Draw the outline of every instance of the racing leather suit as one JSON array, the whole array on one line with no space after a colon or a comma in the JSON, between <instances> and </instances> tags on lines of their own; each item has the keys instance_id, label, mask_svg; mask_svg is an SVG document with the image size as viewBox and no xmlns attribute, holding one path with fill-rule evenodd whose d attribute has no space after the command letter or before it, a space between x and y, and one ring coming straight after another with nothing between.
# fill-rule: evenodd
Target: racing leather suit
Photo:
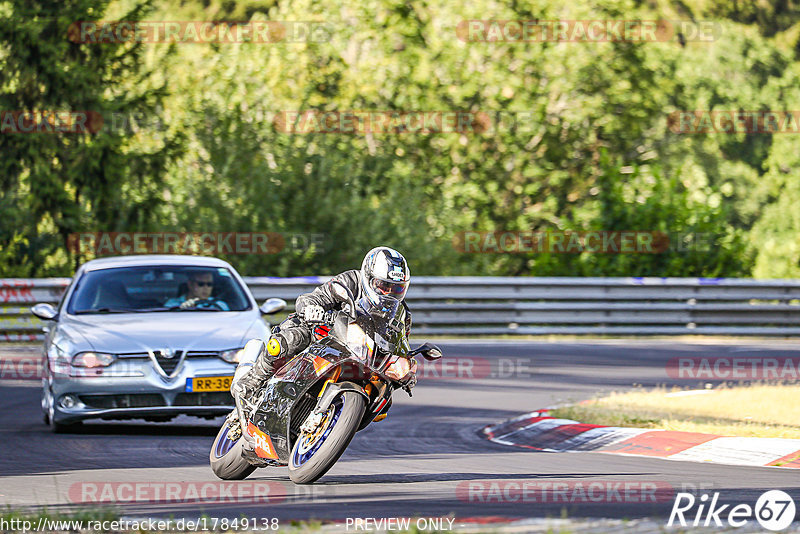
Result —
<instances>
[{"instance_id":1,"label":"racing leather suit","mask_svg":"<svg viewBox=\"0 0 800 534\"><path fill-rule=\"evenodd\" d=\"M308 325L299 318L307 305L319 305L326 311L341 311L344 304L334 293L332 285L334 280L340 282L350 289L356 303L362 298L363 292L361 287L359 270L349 270L335 276L329 281L315 288L312 292L300 295L296 300L296 313L291 315L281 323L273 328L268 346L277 340L281 350L277 355L263 351L253 366L252 370L240 380L236 388L242 391L249 389L256 389L262 385L281 367L297 354L303 351L311 343L315 331L321 335L327 335L327 327L319 325ZM406 308L405 319L406 335L410 332L411 316L404 299L401 304Z\"/></svg>"}]
</instances>

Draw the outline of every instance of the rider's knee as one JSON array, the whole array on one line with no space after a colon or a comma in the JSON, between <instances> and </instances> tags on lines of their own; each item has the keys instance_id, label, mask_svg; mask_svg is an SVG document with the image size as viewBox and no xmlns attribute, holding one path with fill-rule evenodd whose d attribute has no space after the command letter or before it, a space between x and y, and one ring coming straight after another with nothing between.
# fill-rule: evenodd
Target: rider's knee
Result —
<instances>
[{"instance_id":1,"label":"rider's knee","mask_svg":"<svg viewBox=\"0 0 800 534\"><path fill-rule=\"evenodd\" d=\"M286 337L283 333L273 333L270 337L266 344L264 355L265 360L272 363L278 360L286 358L291 348Z\"/></svg>"}]
</instances>

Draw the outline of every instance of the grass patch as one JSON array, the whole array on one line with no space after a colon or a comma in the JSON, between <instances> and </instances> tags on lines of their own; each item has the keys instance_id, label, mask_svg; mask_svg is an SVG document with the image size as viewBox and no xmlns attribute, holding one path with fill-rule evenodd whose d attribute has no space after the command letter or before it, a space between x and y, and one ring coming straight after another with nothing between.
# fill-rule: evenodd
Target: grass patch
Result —
<instances>
[{"instance_id":1,"label":"grass patch","mask_svg":"<svg viewBox=\"0 0 800 534\"><path fill-rule=\"evenodd\" d=\"M743 387L721 387L714 389L696 390L657 388L653 390L641 389L623 393L615 393L576 405L551 410L550 414L555 417L575 420L585 423L615 426L660 429L717 434L729 436L784 438L800 439L800 386L779 384L757 384Z\"/></svg>"}]
</instances>

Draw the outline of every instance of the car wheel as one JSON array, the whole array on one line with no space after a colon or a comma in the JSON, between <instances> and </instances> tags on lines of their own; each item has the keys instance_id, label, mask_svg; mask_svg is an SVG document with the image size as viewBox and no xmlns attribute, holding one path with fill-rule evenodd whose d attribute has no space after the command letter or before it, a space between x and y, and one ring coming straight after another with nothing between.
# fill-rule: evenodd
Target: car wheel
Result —
<instances>
[{"instance_id":1,"label":"car wheel","mask_svg":"<svg viewBox=\"0 0 800 534\"><path fill-rule=\"evenodd\" d=\"M50 387L49 383L46 378L43 378L42 389L42 401L43 419L44 423L50 426L51 430L55 433L64 433L73 432L83 424L79 421L70 423L61 423L55 421L55 409L54 396Z\"/></svg>"},{"instance_id":2,"label":"car wheel","mask_svg":"<svg viewBox=\"0 0 800 534\"><path fill-rule=\"evenodd\" d=\"M43 422L47 425L49 425L51 420L52 400L52 390L50 389L48 369L48 360L45 358L42 365L43 372L41 382L41 406L43 418Z\"/></svg>"},{"instance_id":3,"label":"car wheel","mask_svg":"<svg viewBox=\"0 0 800 534\"><path fill-rule=\"evenodd\" d=\"M42 389L42 400L41 400L43 415L43 422L48 425L53 425L55 412L54 399L53 393L47 378L43 378Z\"/></svg>"},{"instance_id":4,"label":"car wheel","mask_svg":"<svg viewBox=\"0 0 800 534\"><path fill-rule=\"evenodd\" d=\"M47 425L49 425L51 420L50 415L50 402L48 394L48 387L46 379L43 376L42 380L41 403L43 422Z\"/></svg>"}]
</instances>

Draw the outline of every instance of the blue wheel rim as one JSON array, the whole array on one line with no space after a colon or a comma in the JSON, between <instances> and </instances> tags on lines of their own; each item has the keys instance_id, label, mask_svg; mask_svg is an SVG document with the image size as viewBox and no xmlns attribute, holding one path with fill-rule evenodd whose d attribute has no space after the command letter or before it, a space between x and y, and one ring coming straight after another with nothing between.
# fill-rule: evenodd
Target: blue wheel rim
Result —
<instances>
[{"instance_id":1,"label":"blue wheel rim","mask_svg":"<svg viewBox=\"0 0 800 534\"><path fill-rule=\"evenodd\" d=\"M313 457L313 456L325 441L333 429L341 414L345 403L344 397L340 396L334 401L334 411L331 420L323 433L313 444L308 450L301 452L301 448L298 444L293 448L292 463L292 467L300 467ZM298 440L302 438L298 437Z\"/></svg>"},{"instance_id":2,"label":"blue wheel rim","mask_svg":"<svg viewBox=\"0 0 800 534\"><path fill-rule=\"evenodd\" d=\"M228 437L230 429L226 423L224 427L223 432L218 441L215 450L215 458L221 458L230 451L233 446L235 445L236 441L232 440Z\"/></svg>"}]
</instances>

